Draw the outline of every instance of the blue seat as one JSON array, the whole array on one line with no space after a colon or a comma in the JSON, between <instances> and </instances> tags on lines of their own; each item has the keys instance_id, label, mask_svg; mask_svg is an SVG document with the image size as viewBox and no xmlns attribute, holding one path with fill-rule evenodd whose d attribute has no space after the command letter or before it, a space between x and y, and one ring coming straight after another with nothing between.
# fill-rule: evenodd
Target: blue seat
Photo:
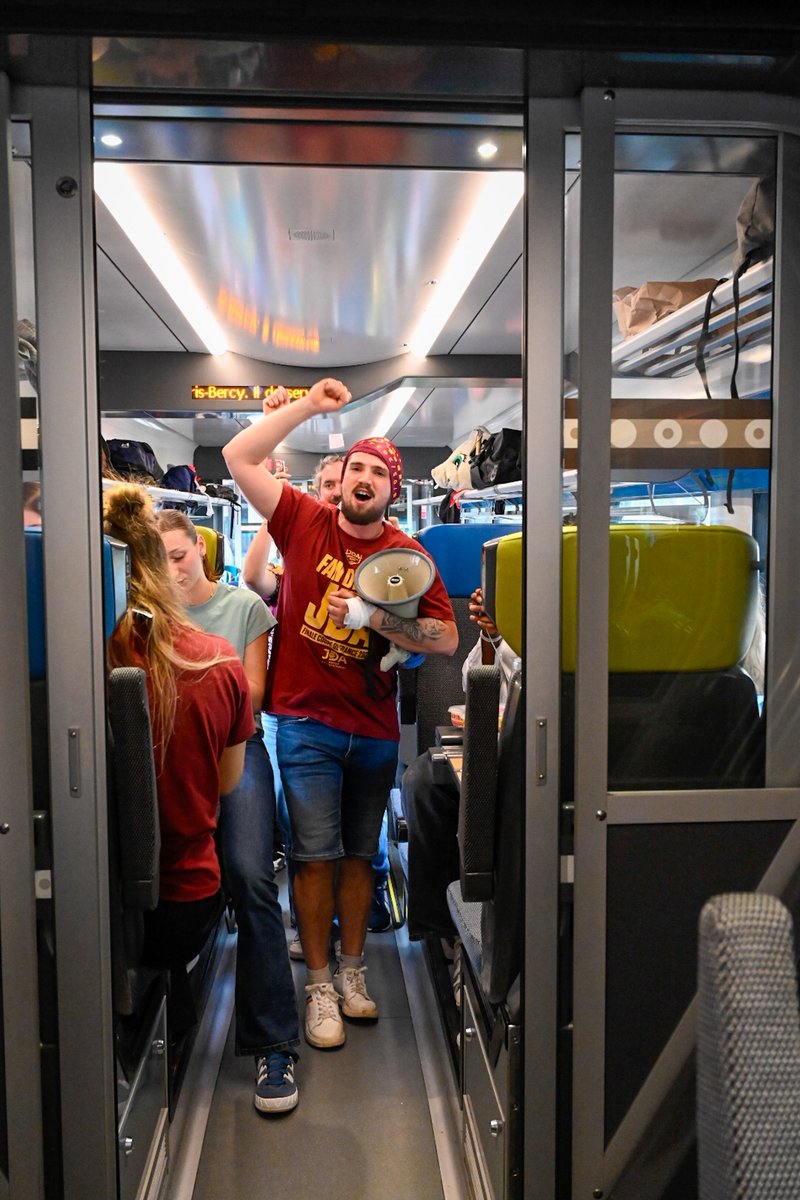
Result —
<instances>
[{"instance_id":1,"label":"blue seat","mask_svg":"<svg viewBox=\"0 0 800 1200\"><path fill-rule=\"evenodd\" d=\"M29 677L31 681L44 681L46 674L45 606L44 587L43 536L42 527L28 527L24 531L26 568ZM128 547L123 543L105 535L103 543L103 569L104 625L105 636L109 637L127 604L129 572Z\"/></svg>"},{"instance_id":2,"label":"blue seat","mask_svg":"<svg viewBox=\"0 0 800 1200\"><path fill-rule=\"evenodd\" d=\"M401 702L408 695L409 685L404 676L417 675L415 705L404 705L402 720L411 724L415 718L417 728L416 753L421 754L435 744L436 726L449 724L448 707L464 700L461 677L463 661L477 639L477 628L469 618L468 601L473 591L481 585L481 565L483 544L503 533L519 532L522 527L519 523L499 524L453 524L432 526L421 529L417 536L421 545L433 558L452 603L459 636L459 646L454 656L429 655L416 672L401 672Z\"/></svg>"},{"instance_id":3,"label":"blue seat","mask_svg":"<svg viewBox=\"0 0 800 1200\"><path fill-rule=\"evenodd\" d=\"M419 531L418 540L434 560L445 587L451 599L461 597L467 598L481 583L481 556L484 543L506 534L521 532L522 523L484 524L475 523L429 526Z\"/></svg>"},{"instance_id":4,"label":"blue seat","mask_svg":"<svg viewBox=\"0 0 800 1200\"><path fill-rule=\"evenodd\" d=\"M42 532L41 527L30 527L25 530L25 551L27 594L27 613L29 676L30 680L43 680L46 672L43 561Z\"/></svg>"}]
</instances>

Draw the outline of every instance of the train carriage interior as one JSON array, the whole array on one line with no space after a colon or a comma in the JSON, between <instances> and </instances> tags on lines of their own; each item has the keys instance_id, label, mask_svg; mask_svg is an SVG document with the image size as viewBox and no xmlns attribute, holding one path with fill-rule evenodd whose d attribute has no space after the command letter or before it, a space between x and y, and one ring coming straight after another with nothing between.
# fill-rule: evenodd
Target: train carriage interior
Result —
<instances>
[{"instance_id":1,"label":"train carriage interior","mask_svg":"<svg viewBox=\"0 0 800 1200\"><path fill-rule=\"evenodd\" d=\"M709 1079L723 1033L714 897L765 892L798 912L796 473L800 371L791 327L800 310L800 100L781 92L780 56L742 57L733 87L721 60L682 64L679 80L654 56L647 84L622 54L607 85L600 58L577 87L569 72L536 75L521 49L107 35L79 47L80 80L43 87L41 64L10 35L0 60L7 153L0 270L15 310L0 363L16 400L4 418L5 467L12 466L25 540L17 549L9 529L0 543L25 583L9 606L9 680L4 700L16 819L0 811L0 835L27 826L6 882L25 893L11 938L1 875L0 1200L231 1200L258 1191L276 1198L376 1196L389 1187L401 1200L716 1200L713 1163L750 1136L735 1114L711 1112ZM280 385L296 400L331 375L344 381L353 399L291 431L264 464L304 492L322 459L365 437L389 437L405 464L400 494L387 515L431 557L451 599L460 644L397 673L400 730L396 785L386 794L384 926L366 934L370 990L380 1004L380 1021L347 1023L347 1045L321 1052L301 1040L292 1113L265 1117L253 1107L253 1059L236 1054L235 996L238 924L229 902L198 955L183 968L197 1019L189 1030L171 1025L176 977L141 963L144 915L158 903L160 822L143 670L107 667L106 642L130 602L130 557L125 543L102 534L102 495L123 477L142 479L157 509L186 513L205 540L214 578L244 588L244 557L263 523L239 488L222 449L262 415L262 404ZM403 799L420 762L432 784L454 798L454 825L426 854L454 864L441 891L449 935L414 927L415 807ZM276 841L274 865L288 945L296 935L284 845ZM788 1179L800 1174L800 1152L788 1131L775 1150ZM469 611L477 587L494 632L490 655ZM291 962L299 1011L305 1003L306 965ZM43 62L58 58L60 36L44 37Z\"/></svg>"}]
</instances>

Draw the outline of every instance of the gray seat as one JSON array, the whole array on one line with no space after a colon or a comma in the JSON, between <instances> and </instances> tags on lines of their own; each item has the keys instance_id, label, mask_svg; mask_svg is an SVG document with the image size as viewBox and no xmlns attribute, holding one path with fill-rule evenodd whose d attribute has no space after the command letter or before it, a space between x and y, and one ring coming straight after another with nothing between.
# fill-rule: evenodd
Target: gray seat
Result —
<instances>
[{"instance_id":1,"label":"gray seat","mask_svg":"<svg viewBox=\"0 0 800 1200\"><path fill-rule=\"evenodd\" d=\"M148 702L144 670L124 667L110 671L108 686L109 722L112 742L110 804L112 954L114 1007L122 1015L131 1015L137 1007L141 996L157 973L141 966L140 960L144 929L142 913L155 908L158 902L160 841L156 779Z\"/></svg>"},{"instance_id":2,"label":"gray seat","mask_svg":"<svg viewBox=\"0 0 800 1200\"><path fill-rule=\"evenodd\" d=\"M522 955L522 858L524 805L523 702L520 673L510 681L500 738L497 734L499 707L499 668L484 666L471 669L468 676L459 826L460 879L448 887L447 903L463 947L460 989L462 1063L461 1078L464 1145L472 1148L464 1160L475 1194L492 1195L497 1200L511 1200L519 1194L514 1168L522 1152L522 1004L520 978ZM489 1178L491 1191L480 1190L480 1181Z\"/></svg>"},{"instance_id":3,"label":"gray seat","mask_svg":"<svg viewBox=\"0 0 800 1200\"><path fill-rule=\"evenodd\" d=\"M521 970L522 923L520 898L523 888L521 847L523 839L524 803L522 684L518 673L510 683L501 734L498 740L499 668L481 665L469 670L459 820L460 879L448 889L448 907L488 1003L495 1005L505 1003Z\"/></svg>"},{"instance_id":4,"label":"gray seat","mask_svg":"<svg viewBox=\"0 0 800 1200\"><path fill-rule=\"evenodd\" d=\"M800 1193L800 1023L792 919L784 905L773 896L753 893L730 893L713 897L703 908L699 921L697 1066L698 1096L697 1114L700 1200L795 1200Z\"/></svg>"}]
</instances>

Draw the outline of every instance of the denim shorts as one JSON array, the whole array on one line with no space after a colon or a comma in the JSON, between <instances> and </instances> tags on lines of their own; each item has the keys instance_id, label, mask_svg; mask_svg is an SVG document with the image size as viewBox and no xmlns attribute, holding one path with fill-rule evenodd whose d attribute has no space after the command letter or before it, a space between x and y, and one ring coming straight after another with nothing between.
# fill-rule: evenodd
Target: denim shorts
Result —
<instances>
[{"instance_id":1,"label":"denim shorts","mask_svg":"<svg viewBox=\"0 0 800 1200\"><path fill-rule=\"evenodd\" d=\"M398 742L346 733L311 719L277 715L277 753L292 830L291 855L297 861L322 861L346 857L371 861L377 851L382 819L395 778L398 755Z\"/></svg>"}]
</instances>

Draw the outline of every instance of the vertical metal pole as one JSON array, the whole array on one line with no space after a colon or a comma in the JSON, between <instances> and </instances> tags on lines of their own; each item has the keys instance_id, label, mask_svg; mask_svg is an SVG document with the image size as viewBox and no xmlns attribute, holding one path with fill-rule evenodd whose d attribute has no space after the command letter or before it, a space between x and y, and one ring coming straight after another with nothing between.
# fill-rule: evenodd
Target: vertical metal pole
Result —
<instances>
[{"instance_id":1,"label":"vertical metal pole","mask_svg":"<svg viewBox=\"0 0 800 1200\"><path fill-rule=\"evenodd\" d=\"M116 1193L116 1136L110 969L105 751L104 648L101 584L102 556L94 298L91 102L80 72L88 79L89 44L64 38L64 61L74 61L74 86L31 89L34 226L45 535L45 570L53 854L64 1185L65 1197L115 1197Z\"/></svg>"},{"instance_id":2,"label":"vertical metal pole","mask_svg":"<svg viewBox=\"0 0 800 1200\"><path fill-rule=\"evenodd\" d=\"M582 97L579 308L577 669L575 715L575 927L574 950L573 1196L582 1200L602 1188L604 1091L605 871L606 824L600 815L606 807L607 779L609 512L611 380L611 302L613 259L615 94L610 90L588 89Z\"/></svg>"},{"instance_id":3,"label":"vertical metal pole","mask_svg":"<svg viewBox=\"0 0 800 1200\"><path fill-rule=\"evenodd\" d=\"M564 224L564 102L533 100L528 105L526 140L525 451L525 674L526 768L524 1016L524 1195L532 1200L552 1200L556 1193L556 1088L559 846L560 566L561 562ZM534 747L546 747L546 761L538 761Z\"/></svg>"},{"instance_id":4,"label":"vertical metal pole","mask_svg":"<svg viewBox=\"0 0 800 1200\"><path fill-rule=\"evenodd\" d=\"M800 390L800 344L795 333L800 323L800 218L797 201L800 190L800 136L785 133L779 139L774 295L774 355L772 429L772 456L768 580L766 732L766 787L795 787L800 785L800 760L796 749L800 740L800 706L797 699L800 682L800 642L797 636L799 598L795 570L800 557L800 524L797 519L796 477L800 451L800 423L796 399Z\"/></svg>"},{"instance_id":5,"label":"vertical metal pole","mask_svg":"<svg viewBox=\"0 0 800 1200\"><path fill-rule=\"evenodd\" d=\"M11 203L11 154L9 89L7 77L0 75L0 125L3 134L0 174L0 294L6 298L5 317L0 328L0 392L5 400L0 406L0 466L5 504L4 520L0 524L0 560L3 564L3 600L0 624L0 661L4 665L0 700L0 758L3 782L0 797L0 930L5 1078L3 1083L9 1164L9 1191L0 1181L0 1192L16 1200L38 1200L43 1194L42 1133L34 880L33 820L27 642L26 572L22 520L22 479L13 238Z\"/></svg>"}]
</instances>

